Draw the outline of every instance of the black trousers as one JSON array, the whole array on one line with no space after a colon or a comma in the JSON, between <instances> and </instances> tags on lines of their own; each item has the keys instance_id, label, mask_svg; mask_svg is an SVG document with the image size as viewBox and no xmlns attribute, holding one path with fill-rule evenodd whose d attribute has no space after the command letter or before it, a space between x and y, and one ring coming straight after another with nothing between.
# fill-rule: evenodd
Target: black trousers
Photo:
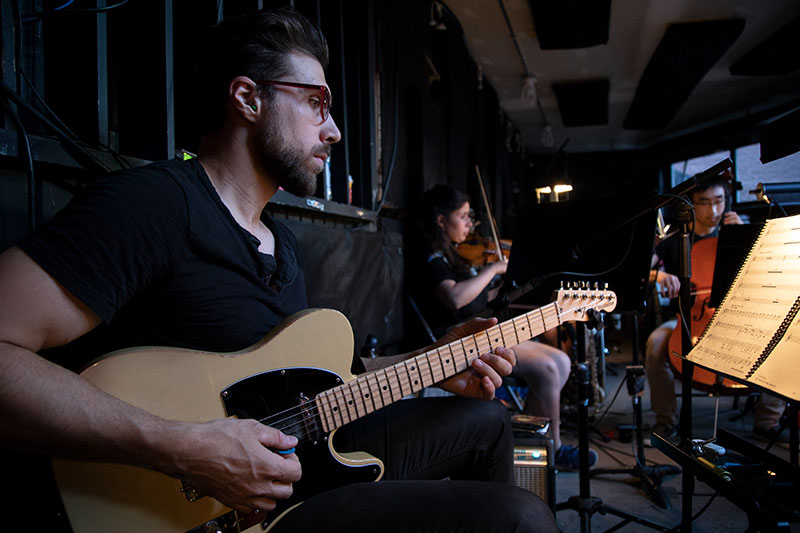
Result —
<instances>
[{"instance_id":1,"label":"black trousers","mask_svg":"<svg viewBox=\"0 0 800 533\"><path fill-rule=\"evenodd\" d=\"M403 400L345 426L334 434L334 448L340 452L362 450L381 459L386 467L383 479L375 483L357 483L310 498L284 516L275 526L274 531L339 531L422 532L464 531L487 532L558 531L550 509L536 495L513 485L513 443L509 415L501 403L450 397Z\"/></svg>"}]
</instances>

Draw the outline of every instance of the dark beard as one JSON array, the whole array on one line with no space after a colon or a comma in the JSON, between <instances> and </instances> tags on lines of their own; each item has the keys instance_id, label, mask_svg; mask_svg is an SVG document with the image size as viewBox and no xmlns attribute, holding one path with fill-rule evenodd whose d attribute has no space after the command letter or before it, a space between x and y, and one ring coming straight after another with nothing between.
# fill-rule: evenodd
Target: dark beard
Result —
<instances>
[{"instance_id":1,"label":"dark beard","mask_svg":"<svg viewBox=\"0 0 800 533\"><path fill-rule=\"evenodd\" d=\"M262 164L269 174L275 177L279 186L288 192L299 197L306 197L315 193L317 188L316 173L311 173L304 168L304 161L308 158L300 153L299 149L284 145L279 129L273 121L269 121L262 132L260 137L257 141Z\"/></svg>"}]
</instances>

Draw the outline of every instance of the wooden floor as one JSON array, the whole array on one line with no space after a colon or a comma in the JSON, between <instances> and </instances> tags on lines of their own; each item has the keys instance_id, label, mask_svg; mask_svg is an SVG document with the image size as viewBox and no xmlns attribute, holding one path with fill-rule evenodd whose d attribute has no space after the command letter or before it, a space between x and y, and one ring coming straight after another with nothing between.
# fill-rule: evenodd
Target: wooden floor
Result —
<instances>
[{"instance_id":1,"label":"wooden floor","mask_svg":"<svg viewBox=\"0 0 800 533\"><path fill-rule=\"evenodd\" d=\"M598 498L604 505L663 526L665 530L681 525L683 500L681 475L669 475L651 486L665 498L668 509L658 505L656 496L651 496L641 478L630 473L635 463L635 448L633 442L621 442L619 426L633 426L633 402L624 383L625 369L632 361L630 342L619 331L605 330L607 351L605 392L606 400L590 409L590 446L599 453L598 463L592 468L623 469L625 473L589 477L589 497ZM713 498L707 509L692 523L692 530L697 532L746 531L748 526L747 514L735 505L702 482L697 482L691 497L692 513L697 513ZM622 524L624 531L654 531L655 527L632 523L625 524L621 517L608 513L580 513L570 507L556 512L557 522L564 533L587 531L606 531ZM752 434L753 413L744 410L746 401L741 400L735 406L732 397L721 397L716 425L764 449L770 443ZM715 410L716 398L695 396L692 400L693 413L693 438L710 439L714 434ZM646 387L642 399L644 458L646 466L677 465L671 459L649 444L649 428L654 422L654 413L650 410L649 391ZM578 472L560 471L556 475L556 503L564 506L571 498L580 496L580 476ZM576 429L567 424L562 430L562 437L566 443L578 444ZM782 459L789 460L788 445L777 444L769 451ZM794 523L787 531L800 531L800 525ZM565 406L569 418L570 406ZM610 438L606 443L602 437Z\"/></svg>"}]
</instances>

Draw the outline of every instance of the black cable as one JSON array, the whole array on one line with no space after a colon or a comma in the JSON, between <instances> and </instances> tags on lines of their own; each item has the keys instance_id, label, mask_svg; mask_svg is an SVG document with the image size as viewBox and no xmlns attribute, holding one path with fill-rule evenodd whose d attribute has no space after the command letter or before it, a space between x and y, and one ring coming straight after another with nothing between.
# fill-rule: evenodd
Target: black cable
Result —
<instances>
[{"instance_id":1,"label":"black cable","mask_svg":"<svg viewBox=\"0 0 800 533\"><path fill-rule=\"evenodd\" d=\"M47 104L22 69L20 69L20 73L41 107L65 132L74 138L97 146L105 150L114 157L121 167L128 168L135 166L121 154L109 146L96 140L89 140L85 137L74 133Z\"/></svg>"},{"instance_id":2,"label":"black cable","mask_svg":"<svg viewBox=\"0 0 800 533\"><path fill-rule=\"evenodd\" d=\"M95 170L102 174L108 173L110 169L86 150L78 144L57 126L40 112L29 104L13 91L4 83L0 80L0 91L6 100L10 100L19 106L22 107L35 118L50 128L60 139L64 144L67 150L79 163L84 165L88 169Z\"/></svg>"},{"instance_id":3,"label":"black cable","mask_svg":"<svg viewBox=\"0 0 800 533\"><path fill-rule=\"evenodd\" d=\"M695 514L691 518L690 522L694 522L697 518L705 512L717 496L719 492L714 492L709 499L699 511ZM684 524L680 524L669 530L670 531L680 531L681 527Z\"/></svg>"},{"instance_id":4,"label":"black cable","mask_svg":"<svg viewBox=\"0 0 800 533\"><path fill-rule=\"evenodd\" d=\"M122 0L119 2L109 6L98 8L89 8L57 9L36 12L25 15L21 20L26 23L32 22L49 17L73 14L88 13L104 13L121 7L128 3L131 0Z\"/></svg>"},{"instance_id":5,"label":"black cable","mask_svg":"<svg viewBox=\"0 0 800 533\"><path fill-rule=\"evenodd\" d=\"M607 408L605 410L600 417L596 420L595 424L599 424L603 419L613 405L620 392L621 392L622 386L626 384L627 376L625 379L621 380L620 384L617 389Z\"/></svg>"}]
</instances>

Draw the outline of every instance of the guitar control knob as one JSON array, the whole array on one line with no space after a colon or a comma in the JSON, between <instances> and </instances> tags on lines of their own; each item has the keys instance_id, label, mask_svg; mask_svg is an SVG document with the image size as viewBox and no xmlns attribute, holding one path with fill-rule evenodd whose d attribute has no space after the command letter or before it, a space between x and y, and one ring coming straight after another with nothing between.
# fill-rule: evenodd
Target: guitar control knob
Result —
<instances>
[{"instance_id":1,"label":"guitar control knob","mask_svg":"<svg viewBox=\"0 0 800 533\"><path fill-rule=\"evenodd\" d=\"M216 521L210 521L203 525L202 529L202 533L223 533L222 529Z\"/></svg>"}]
</instances>

